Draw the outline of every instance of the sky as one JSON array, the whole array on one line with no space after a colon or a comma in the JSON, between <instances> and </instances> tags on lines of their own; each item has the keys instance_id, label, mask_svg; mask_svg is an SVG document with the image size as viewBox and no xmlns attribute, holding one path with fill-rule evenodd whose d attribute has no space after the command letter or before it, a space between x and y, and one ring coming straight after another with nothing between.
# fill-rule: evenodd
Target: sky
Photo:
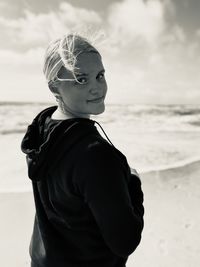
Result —
<instances>
[{"instance_id":1,"label":"sky","mask_svg":"<svg viewBox=\"0 0 200 267\"><path fill-rule=\"evenodd\" d=\"M0 0L0 70L1 76L0 101L11 101L52 102L54 99L47 86L42 70L45 49L50 41L65 34L75 30L83 34L87 33L95 43L102 55L108 85L107 102L121 104L200 104L200 21L199 17L200 9L200 0L194 0L84 0L42 0Z\"/></svg>"}]
</instances>

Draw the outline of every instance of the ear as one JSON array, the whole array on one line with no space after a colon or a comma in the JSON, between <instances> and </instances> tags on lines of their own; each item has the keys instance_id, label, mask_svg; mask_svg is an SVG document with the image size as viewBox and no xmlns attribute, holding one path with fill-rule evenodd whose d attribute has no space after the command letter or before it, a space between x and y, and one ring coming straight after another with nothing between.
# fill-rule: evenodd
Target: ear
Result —
<instances>
[{"instance_id":1,"label":"ear","mask_svg":"<svg viewBox=\"0 0 200 267\"><path fill-rule=\"evenodd\" d=\"M51 92L55 95L59 94L58 89L55 82L51 81L49 81L48 84L48 86Z\"/></svg>"}]
</instances>

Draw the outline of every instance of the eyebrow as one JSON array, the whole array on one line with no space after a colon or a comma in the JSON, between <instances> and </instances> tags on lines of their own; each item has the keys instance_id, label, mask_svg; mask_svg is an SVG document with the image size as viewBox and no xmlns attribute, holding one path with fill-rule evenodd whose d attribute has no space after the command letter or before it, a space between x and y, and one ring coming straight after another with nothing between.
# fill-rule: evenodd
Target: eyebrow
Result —
<instances>
[{"instance_id":1,"label":"eyebrow","mask_svg":"<svg viewBox=\"0 0 200 267\"><path fill-rule=\"evenodd\" d=\"M76 76L89 76L89 74L87 73L82 73L78 72L74 74L76 74ZM102 70L98 72L98 74L106 71L104 70L106 69L102 69Z\"/></svg>"}]
</instances>

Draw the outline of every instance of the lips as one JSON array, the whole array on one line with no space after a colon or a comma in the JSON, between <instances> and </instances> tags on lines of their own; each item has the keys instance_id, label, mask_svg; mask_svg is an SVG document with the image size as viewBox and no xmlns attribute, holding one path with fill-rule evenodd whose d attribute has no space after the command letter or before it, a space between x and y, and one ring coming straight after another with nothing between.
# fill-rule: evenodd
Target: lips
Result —
<instances>
[{"instance_id":1,"label":"lips","mask_svg":"<svg viewBox=\"0 0 200 267\"><path fill-rule=\"evenodd\" d=\"M98 102L102 100L103 98L104 100L104 96L90 100L87 101L91 102Z\"/></svg>"}]
</instances>

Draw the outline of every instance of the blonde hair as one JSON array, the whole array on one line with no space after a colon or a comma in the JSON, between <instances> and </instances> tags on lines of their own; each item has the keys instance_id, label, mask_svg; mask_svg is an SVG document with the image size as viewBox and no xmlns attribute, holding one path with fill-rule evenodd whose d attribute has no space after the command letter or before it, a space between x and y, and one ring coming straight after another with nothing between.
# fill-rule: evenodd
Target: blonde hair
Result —
<instances>
[{"instance_id":1,"label":"blonde hair","mask_svg":"<svg viewBox=\"0 0 200 267\"><path fill-rule=\"evenodd\" d=\"M77 34L67 34L69 35L65 35L61 38L57 39L49 44L49 46L48 46L45 54L44 65L43 71L45 76L48 83L53 82L57 80L75 80L77 81L76 77L75 72L77 68L75 66L77 60L77 56L82 53L85 52L95 52L99 54L100 55L98 51L87 38L81 36ZM73 74L74 79L62 79L58 77L58 73L62 66L63 67L65 68Z\"/></svg>"}]
</instances>

